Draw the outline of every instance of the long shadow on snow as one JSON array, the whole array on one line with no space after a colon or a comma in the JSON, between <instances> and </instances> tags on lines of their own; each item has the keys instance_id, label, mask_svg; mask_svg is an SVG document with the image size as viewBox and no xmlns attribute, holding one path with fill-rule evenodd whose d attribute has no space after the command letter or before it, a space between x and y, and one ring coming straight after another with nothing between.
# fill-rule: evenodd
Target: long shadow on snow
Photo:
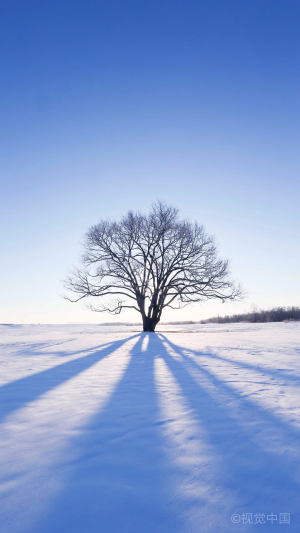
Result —
<instances>
[{"instance_id":1,"label":"long shadow on snow","mask_svg":"<svg viewBox=\"0 0 300 533\"><path fill-rule=\"evenodd\" d=\"M11 382L0 387L0 423L9 414L21 408L26 404L38 398L38 397L87 369L109 355L123 345L123 344L138 335L136 335L111 343L107 348L100 350L96 349L94 352L74 360L63 363L51 368Z\"/></svg>"},{"instance_id":2,"label":"long shadow on snow","mask_svg":"<svg viewBox=\"0 0 300 533\"><path fill-rule=\"evenodd\" d=\"M164 341L185 360L186 364L192 367L199 372L209 380L216 390L222 391L223 397L228 404L232 400L236 401L243 410L243 418L247 415L260 422L261 429L269 429L270 437L274 436L274 430L276 430L278 438L280 436L286 447L290 445L297 447L299 442L300 434L298 430L287 423L280 417L277 416L269 410L260 406L239 393L233 388L219 378L206 368L186 355L183 348L173 343L161 334ZM190 349L189 348L188 353L201 354ZM203 355L207 356L209 355L206 351Z\"/></svg>"},{"instance_id":3,"label":"long shadow on snow","mask_svg":"<svg viewBox=\"0 0 300 533\"><path fill-rule=\"evenodd\" d=\"M196 350L186 349L189 353L193 353L197 356L207 356L214 359L226 362L235 366L238 366L246 369L253 370L263 375L268 374L278 379L283 379L288 380L296 384L300 383L300 377L296 375L291 374L288 370L282 369L273 369L266 367L258 367L257 365L253 365L249 363L244 363L243 361L239 360L232 359L228 357L223 357L215 353L207 352L200 352ZM174 344L183 356L185 348L181 346ZM169 340L167 341L172 344Z\"/></svg>"},{"instance_id":4,"label":"long shadow on snow","mask_svg":"<svg viewBox=\"0 0 300 533\"><path fill-rule=\"evenodd\" d=\"M276 446L270 451L269 445L272 440L272 423L275 435L278 430L282 433L282 441L292 439L295 445L299 437L298 432L293 430L261 408L251 403L251 411L254 417L263 417L269 426L269 441L260 442L256 440L256 429L253 425L250 432L245 425L230 413L230 409L223 405L224 393L228 394L229 388L231 394L240 405L250 407L250 402L246 402L223 382L210 374L216 391L219 391L220 399L216 398L205 390L186 369L186 365L172 357L162 342L159 351L170 370L176 379L199 424L206 431L208 439L223 464L223 470L221 474L221 485L227 490L236 495L237 506L234 512L286 512L293 512L294 526L297 514L299 528L298 496L300 487L299 478L299 457L285 456L280 450L276 451ZM181 350L164 336L160 335L179 355L183 355ZM204 373L204 369L195 364L199 370ZM209 372L205 371L206 377Z\"/></svg>"},{"instance_id":5,"label":"long shadow on snow","mask_svg":"<svg viewBox=\"0 0 300 533\"><path fill-rule=\"evenodd\" d=\"M141 333L140 338L131 351L131 359L122 378L104 410L93 417L90 423L82 429L82 434L69 443L77 459L65 464L65 481L63 491L58 493L44 520L37 525L33 532L46 533L100 533L162 533L184 531L180 527L181 519L166 487L166 482L170 483L170 472L160 428L161 420L154 380L154 364L155 354L151 350L141 351L141 345L145 335Z\"/></svg>"},{"instance_id":6,"label":"long shadow on snow","mask_svg":"<svg viewBox=\"0 0 300 533\"><path fill-rule=\"evenodd\" d=\"M92 350L94 351L102 347L107 346L111 344L111 342L107 342L93 347L89 350L87 349L67 351L68 350L60 351L44 351L45 349L54 347L58 346L72 342L76 338L73 338L62 341L56 342L50 342L30 343L26 344L19 342L20 348L15 351L13 355L24 356L38 356L43 353L46 355L54 355L64 357L87 352Z\"/></svg>"}]
</instances>

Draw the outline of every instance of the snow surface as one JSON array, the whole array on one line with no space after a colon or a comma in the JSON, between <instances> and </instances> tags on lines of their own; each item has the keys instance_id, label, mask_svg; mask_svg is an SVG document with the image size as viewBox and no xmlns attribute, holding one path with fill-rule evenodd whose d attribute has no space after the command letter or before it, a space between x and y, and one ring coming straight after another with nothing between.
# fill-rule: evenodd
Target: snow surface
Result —
<instances>
[{"instance_id":1,"label":"snow surface","mask_svg":"<svg viewBox=\"0 0 300 533\"><path fill-rule=\"evenodd\" d=\"M300 323L254 324L161 326L156 334L141 334L136 326L111 327L80 325L56 326L0 326L1 343L0 360L0 499L0 531L11 533L184 533L274 531L300 532L300 451L299 447L300 417L299 385L300 377ZM242 513L261 513L265 514L265 524L242 524ZM279 513L290 513L290 524L279 524ZM235 524L230 520L233 514L240 514L240 522ZM278 517L274 524L266 517L272 513Z\"/></svg>"}]
</instances>

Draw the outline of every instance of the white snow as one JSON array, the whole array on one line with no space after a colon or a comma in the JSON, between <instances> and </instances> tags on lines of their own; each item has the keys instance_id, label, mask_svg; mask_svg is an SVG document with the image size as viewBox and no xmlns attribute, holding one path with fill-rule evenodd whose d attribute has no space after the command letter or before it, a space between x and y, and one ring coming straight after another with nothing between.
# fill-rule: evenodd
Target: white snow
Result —
<instances>
[{"instance_id":1,"label":"white snow","mask_svg":"<svg viewBox=\"0 0 300 533\"><path fill-rule=\"evenodd\" d=\"M160 326L156 334L142 334L137 326L0 326L0 531L7 533L212 533L250 531L300 531L300 450L299 446L300 424L300 323L254 324ZM279 524L281 513L290 513L290 524ZM264 513L265 524L256 524L254 514ZM252 513L252 524L242 522L246 513ZM241 516L238 524L231 521L233 513ZM278 518L274 523L270 520L271 512Z\"/></svg>"}]
</instances>

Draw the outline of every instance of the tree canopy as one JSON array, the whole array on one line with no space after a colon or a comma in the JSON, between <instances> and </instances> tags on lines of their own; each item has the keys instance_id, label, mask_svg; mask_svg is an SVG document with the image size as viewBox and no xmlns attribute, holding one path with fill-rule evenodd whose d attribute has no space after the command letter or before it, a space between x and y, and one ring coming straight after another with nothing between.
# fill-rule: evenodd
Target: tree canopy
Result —
<instances>
[{"instance_id":1,"label":"tree canopy","mask_svg":"<svg viewBox=\"0 0 300 533\"><path fill-rule=\"evenodd\" d=\"M207 234L203 226L189 221L180 219L176 208L159 201L153 204L147 215L130 211L118 221L103 220L98 224L90 228L86 234L83 245L82 267L73 269L65 281L66 288L74 294L74 299L67 297L70 301L76 302L83 299L89 299L89 307L95 311L118 314L125 308L134 309L141 314L144 331L154 331L165 308L179 309L189 304L216 298L223 301L241 298L242 289L230 279L228 261L218 258L214 238Z\"/></svg>"}]
</instances>

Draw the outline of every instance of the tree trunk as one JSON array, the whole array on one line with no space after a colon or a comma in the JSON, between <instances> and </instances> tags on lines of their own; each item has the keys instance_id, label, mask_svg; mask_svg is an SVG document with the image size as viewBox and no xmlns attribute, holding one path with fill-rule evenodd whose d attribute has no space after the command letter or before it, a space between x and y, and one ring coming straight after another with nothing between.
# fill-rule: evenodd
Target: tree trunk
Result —
<instances>
[{"instance_id":1,"label":"tree trunk","mask_svg":"<svg viewBox=\"0 0 300 533\"><path fill-rule=\"evenodd\" d=\"M159 321L159 319L155 316L149 317L145 316L144 318L143 316L143 331L146 332L154 332L156 326Z\"/></svg>"}]
</instances>

